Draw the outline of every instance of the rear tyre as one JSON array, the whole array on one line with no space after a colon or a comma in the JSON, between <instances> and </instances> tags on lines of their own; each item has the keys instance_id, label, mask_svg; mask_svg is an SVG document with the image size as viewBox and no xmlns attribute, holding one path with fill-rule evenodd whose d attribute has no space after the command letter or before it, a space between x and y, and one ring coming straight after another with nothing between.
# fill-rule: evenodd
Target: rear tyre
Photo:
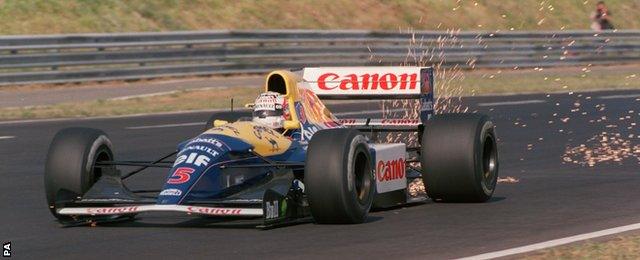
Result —
<instances>
[{"instance_id":1,"label":"rear tyre","mask_svg":"<svg viewBox=\"0 0 640 260\"><path fill-rule=\"evenodd\" d=\"M323 130L316 132L310 141L307 152L304 181L310 208L313 217L317 223L326 224L352 224L364 222L372 205L375 189L375 179L371 164L371 160L366 137L356 130L339 128Z\"/></svg>"},{"instance_id":2,"label":"rear tyre","mask_svg":"<svg viewBox=\"0 0 640 260\"><path fill-rule=\"evenodd\" d=\"M89 189L102 175L102 167L96 167L96 162L113 160L112 144L106 134L100 130L88 128L79 128L75 127L61 130L54 137L49 149L46 160L44 177L46 197L49 208L52 214L61 221L73 219L69 216L59 215L56 212L56 207L61 204L71 202L83 196Z\"/></svg>"},{"instance_id":3,"label":"rear tyre","mask_svg":"<svg viewBox=\"0 0 640 260\"><path fill-rule=\"evenodd\" d=\"M230 122L249 120L251 119L252 113L251 111L224 111L222 112L217 112L213 113L207 121L204 128L204 131L209 130L209 129L214 127L214 121L217 120L222 120Z\"/></svg>"},{"instance_id":4,"label":"rear tyre","mask_svg":"<svg viewBox=\"0 0 640 260\"><path fill-rule=\"evenodd\" d=\"M494 125L486 115L476 114L444 114L437 115L426 123L421 142L422 148L421 153L422 177L426 187L427 195L435 201L460 202L484 202L491 198L496 186L498 175L498 155Z\"/></svg>"}]
</instances>

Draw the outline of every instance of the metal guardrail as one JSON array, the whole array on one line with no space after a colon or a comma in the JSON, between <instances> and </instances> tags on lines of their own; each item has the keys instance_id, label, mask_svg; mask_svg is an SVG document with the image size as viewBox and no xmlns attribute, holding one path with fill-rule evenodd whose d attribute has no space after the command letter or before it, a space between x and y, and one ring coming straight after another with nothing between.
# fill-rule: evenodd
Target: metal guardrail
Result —
<instances>
[{"instance_id":1,"label":"metal guardrail","mask_svg":"<svg viewBox=\"0 0 640 260\"><path fill-rule=\"evenodd\" d=\"M27 36L0 36L0 85L139 79L174 76L258 73L280 68L297 68L307 66L339 66L416 64L468 68L497 68L562 66L596 64L614 64L640 62L640 31L622 31L597 33L589 31L523 32L504 32L500 33L480 32L445 32L423 31L405 33L351 30L268 30L264 31L197 31L153 33L86 34Z\"/></svg>"}]
</instances>

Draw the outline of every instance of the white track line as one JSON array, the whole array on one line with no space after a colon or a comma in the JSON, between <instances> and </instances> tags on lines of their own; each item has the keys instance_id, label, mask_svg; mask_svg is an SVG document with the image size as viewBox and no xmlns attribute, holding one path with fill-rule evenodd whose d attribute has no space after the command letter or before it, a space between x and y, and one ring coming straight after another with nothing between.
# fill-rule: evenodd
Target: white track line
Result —
<instances>
[{"instance_id":1,"label":"white track line","mask_svg":"<svg viewBox=\"0 0 640 260\"><path fill-rule=\"evenodd\" d=\"M85 117L79 118L61 118L39 119L11 120L13 121L0 121L0 125L23 124L32 123L55 122L75 121L98 120L109 119L132 118L139 117L156 116L179 115L200 113L209 112L230 111L227 107L226 109L202 109L198 110L178 111L167 112L149 113L143 113L126 115L108 116ZM243 108L238 108L233 111L250 111L250 110ZM358 103L356 102L344 102L347 103Z\"/></svg>"},{"instance_id":2,"label":"white track line","mask_svg":"<svg viewBox=\"0 0 640 260\"><path fill-rule=\"evenodd\" d=\"M188 123L169 124L157 125L153 125L137 126L125 127L125 129L133 130L142 129L160 128L179 127L190 126L203 125L206 123L204 122L190 122Z\"/></svg>"},{"instance_id":3,"label":"white track line","mask_svg":"<svg viewBox=\"0 0 640 260\"><path fill-rule=\"evenodd\" d=\"M11 139L16 137L14 136L0 136L0 140L7 139Z\"/></svg>"},{"instance_id":4,"label":"white track line","mask_svg":"<svg viewBox=\"0 0 640 260\"><path fill-rule=\"evenodd\" d=\"M542 100L522 100L520 101L507 101L503 102L483 103L479 103L478 106L494 106L513 105L534 104L541 103L546 103L546 101Z\"/></svg>"},{"instance_id":5,"label":"white track line","mask_svg":"<svg viewBox=\"0 0 640 260\"><path fill-rule=\"evenodd\" d=\"M632 98L636 98L640 97L640 94L629 94L625 95L617 95L601 96L597 98L599 99L619 99Z\"/></svg>"},{"instance_id":6,"label":"white track line","mask_svg":"<svg viewBox=\"0 0 640 260\"><path fill-rule=\"evenodd\" d=\"M490 259L515 255L558 246L580 241L626 232L640 229L640 223L633 224L602 230L594 232L577 235L543 242L509 249L487 253L467 257L458 259Z\"/></svg>"},{"instance_id":7,"label":"white track line","mask_svg":"<svg viewBox=\"0 0 640 260\"><path fill-rule=\"evenodd\" d=\"M204 109L200 110L180 111L167 112L153 113L144 113L127 115L107 116L86 117L82 118L63 118L41 119L18 120L8 121L0 121L0 125L21 124L31 123L54 122L77 121L97 120L108 119L134 118L136 117L159 116L175 115L192 114L198 113L211 112L228 111L228 109ZM248 111L250 110L244 109L237 109L236 111Z\"/></svg>"},{"instance_id":8,"label":"white track line","mask_svg":"<svg viewBox=\"0 0 640 260\"><path fill-rule=\"evenodd\" d=\"M188 122L190 123L169 124L155 125L133 126L125 127L125 129L134 130L141 129L164 128L176 127L193 126L198 125L202 125L206 122ZM351 112L335 113L334 115L338 116L353 115L358 115L374 113L381 113L381 111L355 111ZM390 109L389 112L399 112L406 111L406 109Z\"/></svg>"},{"instance_id":9,"label":"white track line","mask_svg":"<svg viewBox=\"0 0 640 260\"><path fill-rule=\"evenodd\" d=\"M210 87L194 88L190 88L177 90L158 92L143 94L132 95L110 98L107 100L127 100L137 98L145 98L158 96L167 95L183 92L187 92L191 91L193 92L198 91L219 90L224 90L229 88L225 87L221 86L222 87Z\"/></svg>"},{"instance_id":10,"label":"white track line","mask_svg":"<svg viewBox=\"0 0 640 260\"><path fill-rule=\"evenodd\" d=\"M176 93L180 92L177 90L172 91L158 92L146 94L132 95L118 97L112 98L107 99L109 100L127 100L137 98L142 98L153 97L163 95L167 95Z\"/></svg>"}]
</instances>

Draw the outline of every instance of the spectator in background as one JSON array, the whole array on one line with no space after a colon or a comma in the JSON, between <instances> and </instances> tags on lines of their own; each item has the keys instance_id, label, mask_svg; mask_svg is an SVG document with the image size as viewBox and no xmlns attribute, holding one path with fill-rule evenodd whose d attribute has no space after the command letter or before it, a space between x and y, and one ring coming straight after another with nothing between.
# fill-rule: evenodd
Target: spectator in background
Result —
<instances>
[{"instance_id":1,"label":"spectator in background","mask_svg":"<svg viewBox=\"0 0 640 260\"><path fill-rule=\"evenodd\" d=\"M592 22L591 28L597 31L608 30L613 30L614 28L610 20L611 13L608 10L608 9L605 4L604 1L599 1L596 5L596 10L591 14L591 18Z\"/></svg>"}]
</instances>

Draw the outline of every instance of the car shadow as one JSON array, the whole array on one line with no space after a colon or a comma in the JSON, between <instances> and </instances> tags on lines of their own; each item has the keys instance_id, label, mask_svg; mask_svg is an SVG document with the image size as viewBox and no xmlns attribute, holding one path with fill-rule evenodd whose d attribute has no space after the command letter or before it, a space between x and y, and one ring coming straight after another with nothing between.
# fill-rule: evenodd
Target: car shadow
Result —
<instances>
[{"instance_id":1,"label":"car shadow","mask_svg":"<svg viewBox=\"0 0 640 260\"><path fill-rule=\"evenodd\" d=\"M98 223L90 226L96 226L116 228L187 228L206 228L229 229L260 229L265 230L277 228L283 228L301 225L325 226L325 224L316 224L311 217L307 217L269 225L264 225L261 218L251 219L223 219L208 217L198 217L192 218L182 221L177 220L176 222L166 223L159 223L149 222L148 218L142 217L121 221L120 222ZM385 218L383 217L370 215L363 224L377 222ZM336 226L334 225L326 225L329 226ZM153 219L158 219L154 217Z\"/></svg>"},{"instance_id":2,"label":"car shadow","mask_svg":"<svg viewBox=\"0 0 640 260\"><path fill-rule=\"evenodd\" d=\"M484 204L495 203L506 199L506 197L498 197L494 196L488 200L484 202L465 202L447 201L432 201L432 203L445 204Z\"/></svg>"},{"instance_id":3,"label":"car shadow","mask_svg":"<svg viewBox=\"0 0 640 260\"><path fill-rule=\"evenodd\" d=\"M493 203L504 200L507 198L505 197L494 197L496 196L493 197L486 202L484 203Z\"/></svg>"},{"instance_id":4,"label":"car shadow","mask_svg":"<svg viewBox=\"0 0 640 260\"><path fill-rule=\"evenodd\" d=\"M228 219L211 217L175 216L164 218L160 216L143 216L103 223L98 222L68 226L66 227L83 226L96 226L118 228L156 228L160 227L187 228L209 228L232 229L265 229L282 228L300 225L309 224L316 226L324 226L325 224L316 224L311 217L307 217L265 226L261 218L241 219ZM427 204L466 204L459 202L434 202L430 200L421 201L384 208L370 210L374 213L400 209L403 208L411 208ZM378 222L385 218L381 216L369 215L363 224ZM496 203L505 200L507 197L494 197L483 203ZM162 223L152 221L162 219ZM336 225L326 225L330 227Z\"/></svg>"}]
</instances>

